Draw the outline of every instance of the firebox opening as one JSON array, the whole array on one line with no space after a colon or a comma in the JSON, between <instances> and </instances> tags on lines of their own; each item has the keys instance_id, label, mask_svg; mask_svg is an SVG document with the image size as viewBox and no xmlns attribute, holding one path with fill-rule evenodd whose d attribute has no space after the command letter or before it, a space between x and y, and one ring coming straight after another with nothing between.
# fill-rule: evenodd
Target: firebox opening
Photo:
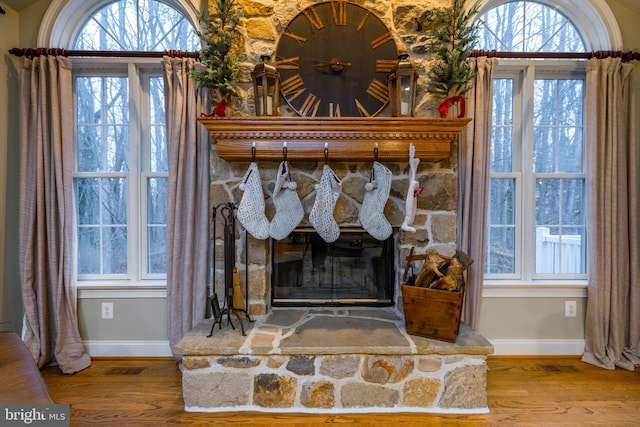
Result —
<instances>
[{"instance_id":1,"label":"firebox opening","mask_svg":"<svg viewBox=\"0 0 640 427\"><path fill-rule=\"evenodd\" d=\"M272 240L272 306L315 306L319 305L334 306L391 306L394 302L394 240L392 236L383 241L377 240L361 228L342 228L340 236L334 243L327 243L311 228L299 228L284 240Z\"/></svg>"}]
</instances>

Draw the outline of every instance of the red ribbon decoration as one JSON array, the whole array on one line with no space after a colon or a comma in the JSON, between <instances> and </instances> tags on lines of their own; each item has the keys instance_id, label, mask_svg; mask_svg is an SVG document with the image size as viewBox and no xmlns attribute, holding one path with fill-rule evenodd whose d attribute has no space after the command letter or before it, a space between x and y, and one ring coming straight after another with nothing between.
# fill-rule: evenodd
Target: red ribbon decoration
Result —
<instances>
[{"instance_id":1,"label":"red ribbon decoration","mask_svg":"<svg viewBox=\"0 0 640 427\"><path fill-rule=\"evenodd\" d=\"M457 96L449 97L442 102L438 108L439 111L442 118L447 117L447 113L452 104L456 102L460 103L460 112L458 118L461 118L465 116L465 99L461 96Z\"/></svg>"}]
</instances>

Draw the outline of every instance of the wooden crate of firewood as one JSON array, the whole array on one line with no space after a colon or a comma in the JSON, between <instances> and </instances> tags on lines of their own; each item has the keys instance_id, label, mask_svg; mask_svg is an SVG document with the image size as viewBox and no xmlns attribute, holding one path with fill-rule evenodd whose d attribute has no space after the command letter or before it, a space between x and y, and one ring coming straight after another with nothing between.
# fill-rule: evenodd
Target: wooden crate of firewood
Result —
<instances>
[{"instance_id":1,"label":"wooden crate of firewood","mask_svg":"<svg viewBox=\"0 0 640 427\"><path fill-rule=\"evenodd\" d=\"M424 254L414 255L413 247L408 256L403 276L402 287L403 303L405 319L405 328L409 334L450 342L455 342L459 332L464 295L465 282L463 272L474 261L458 250L453 257L444 256L434 252L428 252Z\"/></svg>"}]
</instances>

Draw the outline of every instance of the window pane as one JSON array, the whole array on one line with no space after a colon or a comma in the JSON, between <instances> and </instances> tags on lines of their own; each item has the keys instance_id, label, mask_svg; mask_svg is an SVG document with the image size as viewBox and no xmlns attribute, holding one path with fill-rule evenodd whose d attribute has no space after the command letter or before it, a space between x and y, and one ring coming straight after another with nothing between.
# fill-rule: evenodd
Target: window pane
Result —
<instances>
[{"instance_id":1,"label":"window pane","mask_svg":"<svg viewBox=\"0 0 640 427\"><path fill-rule=\"evenodd\" d=\"M100 227L88 227L80 226L78 229L78 258L77 262L78 266L78 274L98 274L101 272L100 263Z\"/></svg>"},{"instance_id":2,"label":"window pane","mask_svg":"<svg viewBox=\"0 0 640 427\"><path fill-rule=\"evenodd\" d=\"M105 274L127 274L127 234L126 227L104 227L102 235L102 254L104 265L102 273Z\"/></svg>"},{"instance_id":3,"label":"window pane","mask_svg":"<svg viewBox=\"0 0 640 427\"><path fill-rule=\"evenodd\" d=\"M583 82L579 80L559 80L537 79L534 84L534 173L552 173L556 172L575 173L582 173L583 167L583 137L582 128L583 92Z\"/></svg>"},{"instance_id":4,"label":"window pane","mask_svg":"<svg viewBox=\"0 0 640 427\"><path fill-rule=\"evenodd\" d=\"M511 274L515 273L515 227L490 227L487 242L487 256L485 262L485 273L494 274Z\"/></svg>"},{"instance_id":5,"label":"window pane","mask_svg":"<svg viewBox=\"0 0 640 427\"><path fill-rule=\"evenodd\" d=\"M511 1L491 9L480 17L479 48L487 50L509 51L544 52L585 52L585 45L580 35L573 24L562 14L556 10L546 5L531 1Z\"/></svg>"},{"instance_id":6,"label":"window pane","mask_svg":"<svg viewBox=\"0 0 640 427\"><path fill-rule=\"evenodd\" d=\"M491 172L511 172L513 168L513 80L511 79L494 79L494 85L492 115L492 120L493 126L492 131L490 164Z\"/></svg>"},{"instance_id":7,"label":"window pane","mask_svg":"<svg viewBox=\"0 0 640 427\"><path fill-rule=\"evenodd\" d=\"M166 226L150 226L148 230L148 255L148 273L153 274L166 274Z\"/></svg>"},{"instance_id":8,"label":"window pane","mask_svg":"<svg viewBox=\"0 0 640 427\"><path fill-rule=\"evenodd\" d=\"M505 179L491 178L490 184L489 229L487 244L487 258L485 268L485 273L515 273L515 179L511 178Z\"/></svg>"},{"instance_id":9,"label":"window pane","mask_svg":"<svg viewBox=\"0 0 640 427\"><path fill-rule=\"evenodd\" d=\"M99 179L77 179L75 191L76 195L77 219L79 225L95 225L99 224L100 208L100 204L98 187L99 183Z\"/></svg>"},{"instance_id":10,"label":"window pane","mask_svg":"<svg viewBox=\"0 0 640 427\"><path fill-rule=\"evenodd\" d=\"M535 251L536 255L535 274L586 274L586 251L584 203L584 179L542 179L537 181L536 192L536 228Z\"/></svg>"},{"instance_id":11,"label":"window pane","mask_svg":"<svg viewBox=\"0 0 640 427\"><path fill-rule=\"evenodd\" d=\"M149 103L150 107L149 115L150 119L150 171L155 172L168 172L168 166L166 136L166 119L164 99L164 86L163 79L159 77L154 77L149 79L150 83Z\"/></svg>"},{"instance_id":12,"label":"window pane","mask_svg":"<svg viewBox=\"0 0 640 427\"><path fill-rule=\"evenodd\" d=\"M560 224L560 186L561 180L557 179L538 179L536 182L536 225L556 225Z\"/></svg>"},{"instance_id":13,"label":"window pane","mask_svg":"<svg viewBox=\"0 0 640 427\"><path fill-rule=\"evenodd\" d=\"M190 51L199 50L200 43L194 28L182 14L163 2L154 0L119 0L111 3L95 12L93 16L84 23L74 42L74 49L93 50L116 50L159 51L174 49Z\"/></svg>"},{"instance_id":14,"label":"window pane","mask_svg":"<svg viewBox=\"0 0 640 427\"><path fill-rule=\"evenodd\" d=\"M128 79L124 77L78 77L76 81L76 102L78 114L77 139L77 151L78 155L77 164L78 171L85 172L107 171L114 172L120 172L129 170L128 99Z\"/></svg>"},{"instance_id":15,"label":"window pane","mask_svg":"<svg viewBox=\"0 0 640 427\"><path fill-rule=\"evenodd\" d=\"M582 274L586 273L585 262L585 228L537 227L536 230L536 259L535 272L538 274Z\"/></svg>"},{"instance_id":16,"label":"window pane","mask_svg":"<svg viewBox=\"0 0 640 427\"><path fill-rule=\"evenodd\" d=\"M75 187L78 222L78 274L122 274L127 273L127 244L126 221L127 214L126 199L126 180L122 178L75 178Z\"/></svg>"},{"instance_id":17,"label":"window pane","mask_svg":"<svg viewBox=\"0 0 640 427\"><path fill-rule=\"evenodd\" d=\"M148 195L148 218L147 220L148 224L166 224L167 218L167 206L168 184L168 178L150 178L148 181L147 191Z\"/></svg>"},{"instance_id":18,"label":"window pane","mask_svg":"<svg viewBox=\"0 0 640 427\"><path fill-rule=\"evenodd\" d=\"M127 222L127 192L125 179L120 178L102 179L102 220L103 224L116 225L125 225Z\"/></svg>"}]
</instances>

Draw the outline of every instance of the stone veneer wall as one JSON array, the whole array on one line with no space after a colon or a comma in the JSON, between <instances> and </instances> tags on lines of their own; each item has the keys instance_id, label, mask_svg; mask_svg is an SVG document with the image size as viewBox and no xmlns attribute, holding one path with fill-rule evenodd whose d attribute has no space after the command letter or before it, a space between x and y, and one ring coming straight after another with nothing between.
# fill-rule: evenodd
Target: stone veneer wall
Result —
<instances>
[{"instance_id":1,"label":"stone veneer wall","mask_svg":"<svg viewBox=\"0 0 640 427\"><path fill-rule=\"evenodd\" d=\"M450 159L435 163L421 162L417 177L424 189L418 200L418 209L415 220L416 233L396 232L396 247L400 249L396 267L398 278L404 269L403 261L413 245L419 254L432 247L444 254L452 255L455 249L456 231L457 188L455 156L457 148L454 143ZM234 107L234 115L254 115L250 73L262 54L273 54L279 36L287 23L305 7L316 2L305 0L298 1L282 0L236 0L245 12L240 30L243 35L243 47L246 57L241 66L241 82L243 97ZM407 50L416 69L423 75L428 62L425 46L428 40L418 27L428 25L433 8L447 6L450 2L439 0L417 2L405 0L378 0L374 1L352 1L374 11L385 23L394 35L398 49ZM358 210L362 202L364 186L368 181L372 164L368 162L331 162L332 167L343 182L343 192L337 203L334 216L340 226L358 226ZM260 241L249 237L249 290L250 314L259 315L267 313L270 308L270 241ZM228 162L219 158L214 142L211 153L211 179L210 198L212 205L229 202L239 203L243 194L237 187L249 163L244 162ZM302 226L308 225L307 219L315 198L314 185L318 183L324 162L311 158L308 162L290 162L290 168L306 213ZM408 185L408 162L385 163L394 174L390 198L385 208L385 215L392 225L399 226L404 218L404 201ZM436 103L424 92L424 77L418 81L418 107L415 116L436 117ZM259 153L256 159L260 170L266 197L273 191L278 162L260 162ZM240 271L244 290L244 234L237 236L237 265ZM216 272L216 290L220 296L224 294L222 262L217 259ZM266 199L266 212L269 219L275 214L271 198ZM281 108L281 115L293 115L284 104ZM221 245L222 229L220 225L216 244ZM222 250L219 246L216 254L221 254Z\"/></svg>"},{"instance_id":2,"label":"stone veneer wall","mask_svg":"<svg viewBox=\"0 0 640 427\"><path fill-rule=\"evenodd\" d=\"M266 410L308 410L337 412L341 410L350 412L363 407L368 411L389 409L430 412L486 412L487 405L486 384L487 365L485 355L439 355L419 356L350 354L313 356L296 355L234 356L191 356L183 358L183 393L187 411Z\"/></svg>"}]
</instances>

